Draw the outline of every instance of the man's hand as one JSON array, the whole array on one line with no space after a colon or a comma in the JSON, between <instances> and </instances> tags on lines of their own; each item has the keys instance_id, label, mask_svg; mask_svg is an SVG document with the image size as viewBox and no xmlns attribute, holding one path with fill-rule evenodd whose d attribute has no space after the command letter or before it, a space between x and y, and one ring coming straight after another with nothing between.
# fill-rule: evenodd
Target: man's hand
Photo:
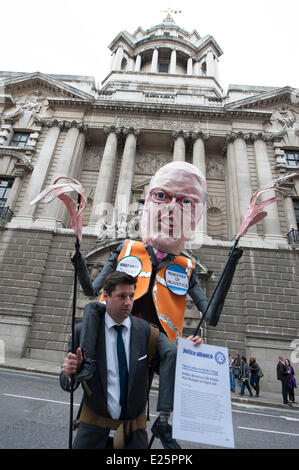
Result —
<instances>
[{"instance_id":1,"label":"man's hand","mask_svg":"<svg viewBox=\"0 0 299 470\"><path fill-rule=\"evenodd\" d=\"M189 336L187 339L193 342L194 346L199 346L203 341L203 339L199 336Z\"/></svg>"},{"instance_id":2,"label":"man's hand","mask_svg":"<svg viewBox=\"0 0 299 470\"><path fill-rule=\"evenodd\" d=\"M62 370L64 374L67 378L71 378L71 375L76 375L78 372L81 366L83 359L82 352L81 348L77 348L76 354L70 353L69 352L67 356L64 360L64 362L62 366Z\"/></svg>"}]
</instances>

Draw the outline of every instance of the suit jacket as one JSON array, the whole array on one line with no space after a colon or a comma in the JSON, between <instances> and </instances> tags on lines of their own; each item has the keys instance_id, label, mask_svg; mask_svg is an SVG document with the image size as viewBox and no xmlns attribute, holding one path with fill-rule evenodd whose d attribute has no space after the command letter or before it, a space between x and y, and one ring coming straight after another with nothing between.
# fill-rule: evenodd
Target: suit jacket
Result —
<instances>
[{"instance_id":1,"label":"suit jacket","mask_svg":"<svg viewBox=\"0 0 299 470\"><path fill-rule=\"evenodd\" d=\"M125 419L133 419L138 417L146 407L147 399L147 349L150 333L150 327L145 321L137 317L131 316L130 358L129 371L128 391L127 410ZM86 382L87 386L82 385L84 390L83 400L88 408L103 417L111 418L108 411L107 404L107 379L105 331L105 317L102 313L103 306L97 303L100 315L100 322L96 350L97 367L96 372L92 378ZM74 444L74 448L105 448L106 443L109 435L109 429L102 428L88 425L84 423L80 423L77 435ZM126 448L147 448L147 433L143 430L137 430L131 437L127 443ZM60 383L63 389L67 391L70 389L70 381L61 373ZM79 332L77 326L77 329L74 347L78 347L77 337Z\"/></svg>"},{"instance_id":2,"label":"suit jacket","mask_svg":"<svg viewBox=\"0 0 299 470\"><path fill-rule=\"evenodd\" d=\"M287 369L286 365L279 361L277 365L277 379L282 381L286 380L286 382L289 378L288 370Z\"/></svg>"},{"instance_id":3,"label":"suit jacket","mask_svg":"<svg viewBox=\"0 0 299 470\"><path fill-rule=\"evenodd\" d=\"M83 290L84 294L88 296L96 297L103 286L105 277L110 273L114 271L116 266L118 257L123 247L124 242L118 246L116 250L112 251L102 270L92 283L87 268L85 259L80 252L79 259L73 258L72 263L77 263L78 273L78 278ZM226 270L220 281L215 297L209 308L205 317L206 323L213 326L217 326L223 307L226 296L231 284L238 261L243 254L243 250L236 248L234 254L230 260ZM190 280L188 293L193 300L196 306L201 312L205 312L208 304L208 300L197 276L195 267L192 272ZM144 244L151 260L152 266L152 277L154 277L157 271L170 264L174 259L176 255L168 254L158 266L154 250L150 245ZM153 284L151 278L150 286Z\"/></svg>"}]
</instances>

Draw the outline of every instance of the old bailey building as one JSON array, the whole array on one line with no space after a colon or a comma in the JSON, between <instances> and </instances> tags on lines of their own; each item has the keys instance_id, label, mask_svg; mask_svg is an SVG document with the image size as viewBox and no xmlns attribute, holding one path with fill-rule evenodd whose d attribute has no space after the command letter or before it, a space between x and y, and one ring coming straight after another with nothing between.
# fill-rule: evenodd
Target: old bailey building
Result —
<instances>
[{"instance_id":1,"label":"old bailey building","mask_svg":"<svg viewBox=\"0 0 299 470\"><path fill-rule=\"evenodd\" d=\"M141 26L133 33L122 31L110 42L111 70L99 86L92 77L82 76L48 75L34 71L30 73L0 72L0 247L1 251L0 338L6 355L61 361L64 357L70 332L74 273L69 254L74 248L75 238L65 206L58 199L48 204L29 205L33 198L60 176L69 176L80 181L86 190L88 203L85 213L81 250L86 257L91 276L95 278L113 248L127 237L139 237L139 218L150 178L163 165L176 159L193 163L207 176L208 198L202 219L186 252L197 261L198 275L209 298L221 273L234 237L254 191L278 177L290 173L296 173L285 185L285 194L277 194L277 201L267 207L268 217L250 229L239 244L245 251L240 261L217 328L204 326L204 335L208 343L228 347L230 352L255 356L264 371L263 388L279 390L275 370L278 354L293 358L299 339L298 250L299 198L299 93L290 86L279 88L259 86L230 85L226 91L221 88L221 49L212 35L201 37L196 30L189 32L178 26L169 13L162 23L145 30ZM199 322L200 314L188 297L184 332L191 335ZM82 317L84 305L92 299L85 297L79 288L76 315ZM294 366L299 375L298 363Z\"/></svg>"}]
</instances>

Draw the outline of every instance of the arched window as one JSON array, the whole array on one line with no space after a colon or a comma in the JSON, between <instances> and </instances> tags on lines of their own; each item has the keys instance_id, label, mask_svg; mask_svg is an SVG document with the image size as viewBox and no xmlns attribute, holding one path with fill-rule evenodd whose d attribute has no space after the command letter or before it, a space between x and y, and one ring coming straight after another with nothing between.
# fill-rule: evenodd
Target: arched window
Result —
<instances>
[{"instance_id":1,"label":"arched window","mask_svg":"<svg viewBox=\"0 0 299 470\"><path fill-rule=\"evenodd\" d=\"M124 56L121 63L121 70L126 70L127 64L127 60Z\"/></svg>"}]
</instances>

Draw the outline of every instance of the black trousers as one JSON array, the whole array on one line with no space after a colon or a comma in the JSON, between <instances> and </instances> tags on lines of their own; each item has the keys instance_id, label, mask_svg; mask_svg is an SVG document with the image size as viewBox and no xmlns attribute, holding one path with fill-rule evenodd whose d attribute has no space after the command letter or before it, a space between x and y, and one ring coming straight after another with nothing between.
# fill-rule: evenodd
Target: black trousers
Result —
<instances>
[{"instance_id":1,"label":"black trousers","mask_svg":"<svg viewBox=\"0 0 299 470\"><path fill-rule=\"evenodd\" d=\"M289 386L288 379L284 380L282 380L282 389L283 403L286 404L288 403L288 398Z\"/></svg>"},{"instance_id":2,"label":"black trousers","mask_svg":"<svg viewBox=\"0 0 299 470\"><path fill-rule=\"evenodd\" d=\"M289 389L289 398L291 402L294 402L295 401L294 388L294 387L290 388Z\"/></svg>"}]
</instances>

